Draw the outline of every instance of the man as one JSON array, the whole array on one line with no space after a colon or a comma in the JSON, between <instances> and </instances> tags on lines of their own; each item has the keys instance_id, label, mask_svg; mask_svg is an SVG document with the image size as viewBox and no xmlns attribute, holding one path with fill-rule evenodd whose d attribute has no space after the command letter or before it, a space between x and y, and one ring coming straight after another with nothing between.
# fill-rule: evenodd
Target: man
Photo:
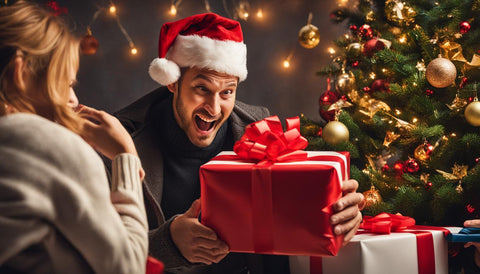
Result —
<instances>
[{"instance_id":1,"label":"man","mask_svg":"<svg viewBox=\"0 0 480 274\"><path fill-rule=\"evenodd\" d=\"M150 228L149 242L150 254L164 262L167 271L179 273L241 273L288 272L288 262L284 256L249 255L229 252L226 243L219 239L214 231L199 222L200 203L199 168L222 150L233 150L234 142L241 137L246 125L269 116L267 108L248 105L235 100L238 83L246 79L246 48L239 23L212 13L192 16L175 22L164 24L161 29L159 43L159 57L152 62L149 71L150 76L163 86L130 105L116 114L131 133L146 173L144 188ZM355 180L344 181L344 195L334 206L335 213L331 220L336 234L345 234L345 242L349 241L356 231L361 220L358 204L363 203L363 196L355 192L358 186Z\"/></svg>"}]
</instances>

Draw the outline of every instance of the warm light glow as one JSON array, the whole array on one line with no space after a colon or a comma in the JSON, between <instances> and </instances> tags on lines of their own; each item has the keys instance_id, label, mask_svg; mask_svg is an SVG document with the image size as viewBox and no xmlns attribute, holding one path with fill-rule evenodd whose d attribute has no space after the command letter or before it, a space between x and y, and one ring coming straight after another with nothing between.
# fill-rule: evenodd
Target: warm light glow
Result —
<instances>
[{"instance_id":1,"label":"warm light glow","mask_svg":"<svg viewBox=\"0 0 480 274\"><path fill-rule=\"evenodd\" d=\"M285 68L289 68L290 67L290 63L289 60L284 60L283 63L283 67Z\"/></svg>"},{"instance_id":2,"label":"warm light glow","mask_svg":"<svg viewBox=\"0 0 480 274\"><path fill-rule=\"evenodd\" d=\"M249 16L249 13L248 12L244 12L242 15L244 20L247 20Z\"/></svg>"},{"instance_id":3,"label":"warm light glow","mask_svg":"<svg viewBox=\"0 0 480 274\"><path fill-rule=\"evenodd\" d=\"M347 40L351 37L347 34L344 35L345 39L347 39Z\"/></svg>"},{"instance_id":4,"label":"warm light glow","mask_svg":"<svg viewBox=\"0 0 480 274\"><path fill-rule=\"evenodd\" d=\"M336 52L334 48L333 47L329 47L328 50L328 52L332 55L334 55Z\"/></svg>"},{"instance_id":5,"label":"warm light glow","mask_svg":"<svg viewBox=\"0 0 480 274\"><path fill-rule=\"evenodd\" d=\"M177 12L177 9L175 5L173 3L170 7L169 13L173 16L176 16Z\"/></svg>"},{"instance_id":6,"label":"warm light glow","mask_svg":"<svg viewBox=\"0 0 480 274\"><path fill-rule=\"evenodd\" d=\"M115 14L116 12L116 6L115 5L111 5L109 8L109 11L111 14Z\"/></svg>"},{"instance_id":7,"label":"warm light glow","mask_svg":"<svg viewBox=\"0 0 480 274\"><path fill-rule=\"evenodd\" d=\"M263 18L263 13L262 9L258 9L257 13L256 14L257 18Z\"/></svg>"},{"instance_id":8,"label":"warm light glow","mask_svg":"<svg viewBox=\"0 0 480 274\"><path fill-rule=\"evenodd\" d=\"M392 124L393 124L393 121L391 120L387 123Z\"/></svg>"},{"instance_id":9,"label":"warm light glow","mask_svg":"<svg viewBox=\"0 0 480 274\"><path fill-rule=\"evenodd\" d=\"M416 88L417 84L416 82L415 82L413 82L413 86L415 86Z\"/></svg>"},{"instance_id":10,"label":"warm light glow","mask_svg":"<svg viewBox=\"0 0 480 274\"><path fill-rule=\"evenodd\" d=\"M385 68L383 68L382 71L384 73L388 72L389 71Z\"/></svg>"},{"instance_id":11,"label":"warm light glow","mask_svg":"<svg viewBox=\"0 0 480 274\"><path fill-rule=\"evenodd\" d=\"M457 135L455 133L451 133L451 137L456 137Z\"/></svg>"},{"instance_id":12,"label":"warm light glow","mask_svg":"<svg viewBox=\"0 0 480 274\"><path fill-rule=\"evenodd\" d=\"M398 109L395 109L395 113L396 115L400 115L401 113L402 112Z\"/></svg>"},{"instance_id":13,"label":"warm light glow","mask_svg":"<svg viewBox=\"0 0 480 274\"><path fill-rule=\"evenodd\" d=\"M376 78L376 74L373 72L372 71L369 75L370 80L371 79L375 79Z\"/></svg>"},{"instance_id":14,"label":"warm light glow","mask_svg":"<svg viewBox=\"0 0 480 274\"><path fill-rule=\"evenodd\" d=\"M406 43L407 42L407 38L405 34L404 34L398 38L398 41L401 43Z\"/></svg>"},{"instance_id":15,"label":"warm light glow","mask_svg":"<svg viewBox=\"0 0 480 274\"><path fill-rule=\"evenodd\" d=\"M418 119L414 117L412 120L413 123L417 123L418 121Z\"/></svg>"},{"instance_id":16,"label":"warm light glow","mask_svg":"<svg viewBox=\"0 0 480 274\"><path fill-rule=\"evenodd\" d=\"M131 54L134 55L136 55L138 52L137 48L133 47L131 50Z\"/></svg>"}]
</instances>

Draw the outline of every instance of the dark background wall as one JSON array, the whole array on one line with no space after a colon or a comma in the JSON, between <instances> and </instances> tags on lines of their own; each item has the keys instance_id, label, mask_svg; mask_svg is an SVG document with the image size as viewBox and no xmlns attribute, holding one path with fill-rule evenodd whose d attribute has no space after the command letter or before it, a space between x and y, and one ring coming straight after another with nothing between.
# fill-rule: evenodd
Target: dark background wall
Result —
<instances>
[{"instance_id":1,"label":"dark background wall","mask_svg":"<svg viewBox=\"0 0 480 274\"><path fill-rule=\"evenodd\" d=\"M318 109L318 97L326 88L326 80L315 75L316 71L331 61L327 48L333 45L333 40L347 31L345 25L336 25L330 22L329 15L338 5L339 0L250 0L251 13L255 13L258 7L262 7L265 17L260 22L253 15L246 21L240 20L247 46L247 65L249 72L247 80L240 84L237 99L248 103L267 106L272 114L276 114L283 118L304 114L311 119L319 120ZM139 49L139 54L135 56L130 55L128 43L113 17L106 12L102 12L91 26L94 35L100 44L97 54L90 56L82 56L78 77L79 85L75 88L81 103L112 112L126 105L159 86L148 75L147 70L150 63L157 56L158 36L161 25L193 14L206 12L204 0L181 0L176 18L168 15L171 0L114 0L120 21ZM83 34L87 26L91 23L94 13L101 8L108 7L110 1L104 0L76 1L69 0L56 0L60 6L68 8L68 15L75 26L74 32ZM313 49L305 49L298 44L297 38L300 28L306 24L309 12L313 13L313 24L319 28L321 37L319 45ZM212 12L229 17L221 0L209 0ZM290 69L284 69L281 65L282 61L293 49L293 55ZM235 0L224 0L229 10L229 14L233 13Z\"/></svg>"}]
</instances>

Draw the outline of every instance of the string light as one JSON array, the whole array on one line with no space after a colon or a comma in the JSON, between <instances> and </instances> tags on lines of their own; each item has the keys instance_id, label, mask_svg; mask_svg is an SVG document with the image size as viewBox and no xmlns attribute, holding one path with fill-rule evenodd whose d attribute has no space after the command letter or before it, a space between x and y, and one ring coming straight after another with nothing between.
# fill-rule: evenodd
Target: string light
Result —
<instances>
[{"instance_id":1,"label":"string light","mask_svg":"<svg viewBox=\"0 0 480 274\"><path fill-rule=\"evenodd\" d=\"M171 14L169 15L176 16L177 12L177 9L175 5L173 3L170 7L169 13Z\"/></svg>"},{"instance_id":2,"label":"string light","mask_svg":"<svg viewBox=\"0 0 480 274\"><path fill-rule=\"evenodd\" d=\"M398 39L399 42L403 44L404 43L406 43L407 39L406 35L404 34L402 34Z\"/></svg>"},{"instance_id":3,"label":"string light","mask_svg":"<svg viewBox=\"0 0 480 274\"><path fill-rule=\"evenodd\" d=\"M376 78L376 74L373 72L372 71L369 75L370 80L371 79L375 79Z\"/></svg>"},{"instance_id":4,"label":"string light","mask_svg":"<svg viewBox=\"0 0 480 274\"><path fill-rule=\"evenodd\" d=\"M414 117L412 120L412 123L417 123L418 121L418 119Z\"/></svg>"},{"instance_id":5,"label":"string light","mask_svg":"<svg viewBox=\"0 0 480 274\"><path fill-rule=\"evenodd\" d=\"M396 115L400 115L401 113L402 112L398 109L395 109L395 113Z\"/></svg>"},{"instance_id":6,"label":"string light","mask_svg":"<svg viewBox=\"0 0 480 274\"><path fill-rule=\"evenodd\" d=\"M289 68L290 67L290 63L288 59L285 59L283 62L283 67L285 68Z\"/></svg>"},{"instance_id":7,"label":"string light","mask_svg":"<svg viewBox=\"0 0 480 274\"><path fill-rule=\"evenodd\" d=\"M117 10L115 5L111 4L109 8L109 12L114 15L115 15Z\"/></svg>"},{"instance_id":8,"label":"string light","mask_svg":"<svg viewBox=\"0 0 480 274\"><path fill-rule=\"evenodd\" d=\"M328 51L330 55L334 55L336 52L334 48L332 47L330 47L326 50Z\"/></svg>"},{"instance_id":9,"label":"string light","mask_svg":"<svg viewBox=\"0 0 480 274\"><path fill-rule=\"evenodd\" d=\"M138 52L137 48L135 47L131 48L131 51L130 51L132 55L136 55Z\"/></svg>"},{"instance_id":10,"label":"string light","mask_svg":"<svg viewBox=\"0 0 480 274\"><path fill-rule=\"evenodd\" d=\"M259 8L256 14L257 18L261 19L262 17L263 19L263 13L262 9Z\"/></svg>"}]
</instances>

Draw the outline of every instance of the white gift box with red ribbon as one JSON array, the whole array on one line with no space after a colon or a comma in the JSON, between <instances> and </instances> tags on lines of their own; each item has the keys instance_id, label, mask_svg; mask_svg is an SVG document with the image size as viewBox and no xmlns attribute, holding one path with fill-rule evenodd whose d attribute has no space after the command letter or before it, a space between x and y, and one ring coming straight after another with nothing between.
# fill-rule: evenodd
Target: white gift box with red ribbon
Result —
<instances>
[{"instance_id":1,"label":"white gift box with red ribbon","mask_svg":"<svg viewBox=\"0 0 480 274\"><path fill-rule=\"evenodd\" d=\"M341 248L335 257L290 256L290 269L292 274L342 273L351 274L403 274L407 273L412 274L418 273L420 274L435 273L439 274L448 273L448 244L445 236L451 231L457 231L461 228L447 228L435 227L415 226L410 229L406 229L400 232L393 232L390 234L374 234L361 229L359 231L346 246Z\"/></svg>"}]
</instances>

